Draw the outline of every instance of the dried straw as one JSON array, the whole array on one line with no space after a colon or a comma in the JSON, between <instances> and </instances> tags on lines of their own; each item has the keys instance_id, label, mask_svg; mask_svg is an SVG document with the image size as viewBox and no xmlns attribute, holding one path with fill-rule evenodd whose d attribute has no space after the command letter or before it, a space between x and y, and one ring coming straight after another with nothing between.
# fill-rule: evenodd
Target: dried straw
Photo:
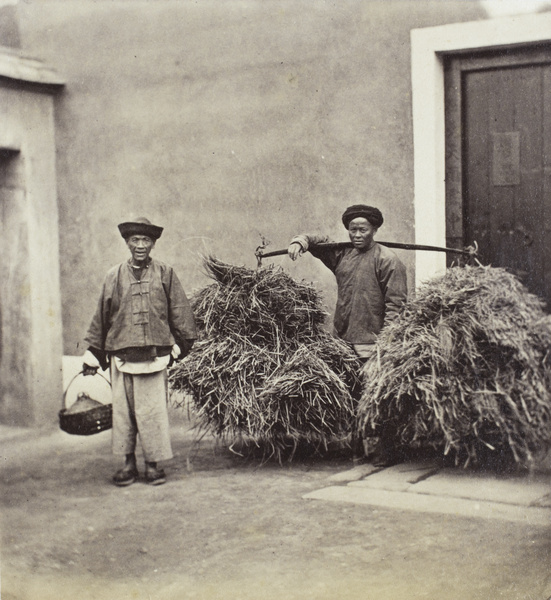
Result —
<instances>
[{"instance_id":1,"label":"dried straw","mask_svg":"<svg viewBox=\"0 0 551 600\"><path fill-rule=\"evenodd\" d=\"M326 333L322 326L326 315L319 295L309 283L295 281L280 268L269 266L256 270L227 264L208 256L204 261L207 273L216 281L192 297L192 304L202 336L188 357L171 370L169 382L173 390L192 394L200 428L213 432L231 442L244 441L261 448L265 456L273 456L280 460L303 442L320 451L336 440L348 440L354 429L355 412L360 386L360 364L356 355L348 345Z\"/></svg>"},{"instance_id":2,"label":"dried straw","mask_svg":"<svg viewBox=\"0 0 551 600\"><path fill-rule=\"evenodd\" d=\"M497 456L505 463L529 466L551 447L551 366L547 357L551 339L551 318L545 314L542 301L528 292L515 277L502 269L487 267L450 268L445 275L426 284L418 291L417 298L409 302L396 320L382 331L365 370L364 390L358 409L359 428L365 437L376 434L384 423L393 427L398 441L410 448L432 448L454 457L456 464L481 464Z\"/></svg>"}]
</instances>

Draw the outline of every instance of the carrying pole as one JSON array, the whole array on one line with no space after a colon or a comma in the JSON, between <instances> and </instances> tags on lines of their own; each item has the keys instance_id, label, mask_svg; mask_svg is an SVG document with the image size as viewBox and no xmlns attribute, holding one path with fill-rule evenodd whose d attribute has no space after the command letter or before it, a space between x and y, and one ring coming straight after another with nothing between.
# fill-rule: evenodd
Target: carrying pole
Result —
<instances>
[{"instance_id":1,"label":"carrying pole","mask_svg":"<svg viewBox=\"0 0 551 600\"><path fill-rule=\"evenodd\" d=\"M450 248L427 245L409 244L393 242L380 241L376 240L377 243L386 247L400 249L426 251L452 253L474 258L478 257L478 247L475 241L473 246L469 246L463 249ZM261 267L263 258L286 255L288 251L284 249L268 252L264 252L265 246L259 246L254 253L257 258L257 266ZM316 244L315 247L320 249L327 248L335 249L346 248L354 248L352 242L328 242L324 243Z\"/></svg>"}]
</instances>

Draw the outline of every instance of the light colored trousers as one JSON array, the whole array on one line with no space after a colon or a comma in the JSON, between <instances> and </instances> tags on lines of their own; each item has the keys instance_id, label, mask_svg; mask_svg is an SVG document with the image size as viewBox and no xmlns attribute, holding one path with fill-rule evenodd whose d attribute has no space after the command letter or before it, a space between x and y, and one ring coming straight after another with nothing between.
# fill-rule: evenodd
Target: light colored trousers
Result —
<instances>
[{"instance_id":1,"label":"light colored trousers","mask_svg":"<svg viewBox=\"0 0 551 600\"><path fill-rule=\"evenodd\" d=\"M371 355L374 345L373 343L369 344L365 343L366 344L353 344L353 347L355 351L360 358L367 358Z\"/></svg>"},{"instance_id":2,"label":"light colored trousers","mask_svg":"<svg viewBox=\"0 0 551 600\"><path fill-rule=\"evenodd\" d=\"M144 374L133 374L120 372L112 359L111 364L111 378L113 405L113 417L112 446L114 454L131 454L135 452L137 437L139 435L145 461L152 462L167 460L173 457L170 438L167 404L167 370Z\"/></svg>"}]
</instances>

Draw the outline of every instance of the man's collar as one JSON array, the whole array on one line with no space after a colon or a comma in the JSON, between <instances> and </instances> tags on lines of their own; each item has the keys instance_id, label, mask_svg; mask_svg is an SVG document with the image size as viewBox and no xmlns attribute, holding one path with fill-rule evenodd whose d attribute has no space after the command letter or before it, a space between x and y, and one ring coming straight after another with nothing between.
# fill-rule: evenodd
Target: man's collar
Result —
<instances>
[{"instance_id":1,"label":"man's collar","mask_svg":"<svg viewBox=\"0 0 551 600\"><path fill-rule=\"evenodd\" d=\"M146 268L150 266L152 259L151 257L148 257L147 261L142 265L136 265L132 264L132 257L130 257L127 262L131 268L136 269Z\"/></svg>"}]
</instances>

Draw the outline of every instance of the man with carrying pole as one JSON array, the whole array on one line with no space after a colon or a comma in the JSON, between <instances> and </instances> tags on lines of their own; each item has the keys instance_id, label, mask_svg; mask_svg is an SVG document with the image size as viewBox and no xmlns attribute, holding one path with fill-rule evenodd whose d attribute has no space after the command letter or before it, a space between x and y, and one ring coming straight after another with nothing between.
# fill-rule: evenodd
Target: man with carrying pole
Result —
<instances>
[{"instance_id":1,"label":"man with carrying pole","mask_svg":"<svg viewBox=\"0 0 551 600\"><path fill-rule=\"evenodd\" d=\"M334 273L337 282L338 294L334 320L335 334L350 344L365 363L381 329L395 317L407 298L407 282L405 266L391 249L376 242L374 237L384 220L381 211L375 207L359 204L348 207L342 215L343 226L348 230L351 246L332 244L327 236L302 234L293 238L288 248L290 259L295 260L307 251L320 260ZM386 426L380 433L375 462L382 466L398 461L398 449L391 445L392 433Z\"/></svg>"}]
</instances>

